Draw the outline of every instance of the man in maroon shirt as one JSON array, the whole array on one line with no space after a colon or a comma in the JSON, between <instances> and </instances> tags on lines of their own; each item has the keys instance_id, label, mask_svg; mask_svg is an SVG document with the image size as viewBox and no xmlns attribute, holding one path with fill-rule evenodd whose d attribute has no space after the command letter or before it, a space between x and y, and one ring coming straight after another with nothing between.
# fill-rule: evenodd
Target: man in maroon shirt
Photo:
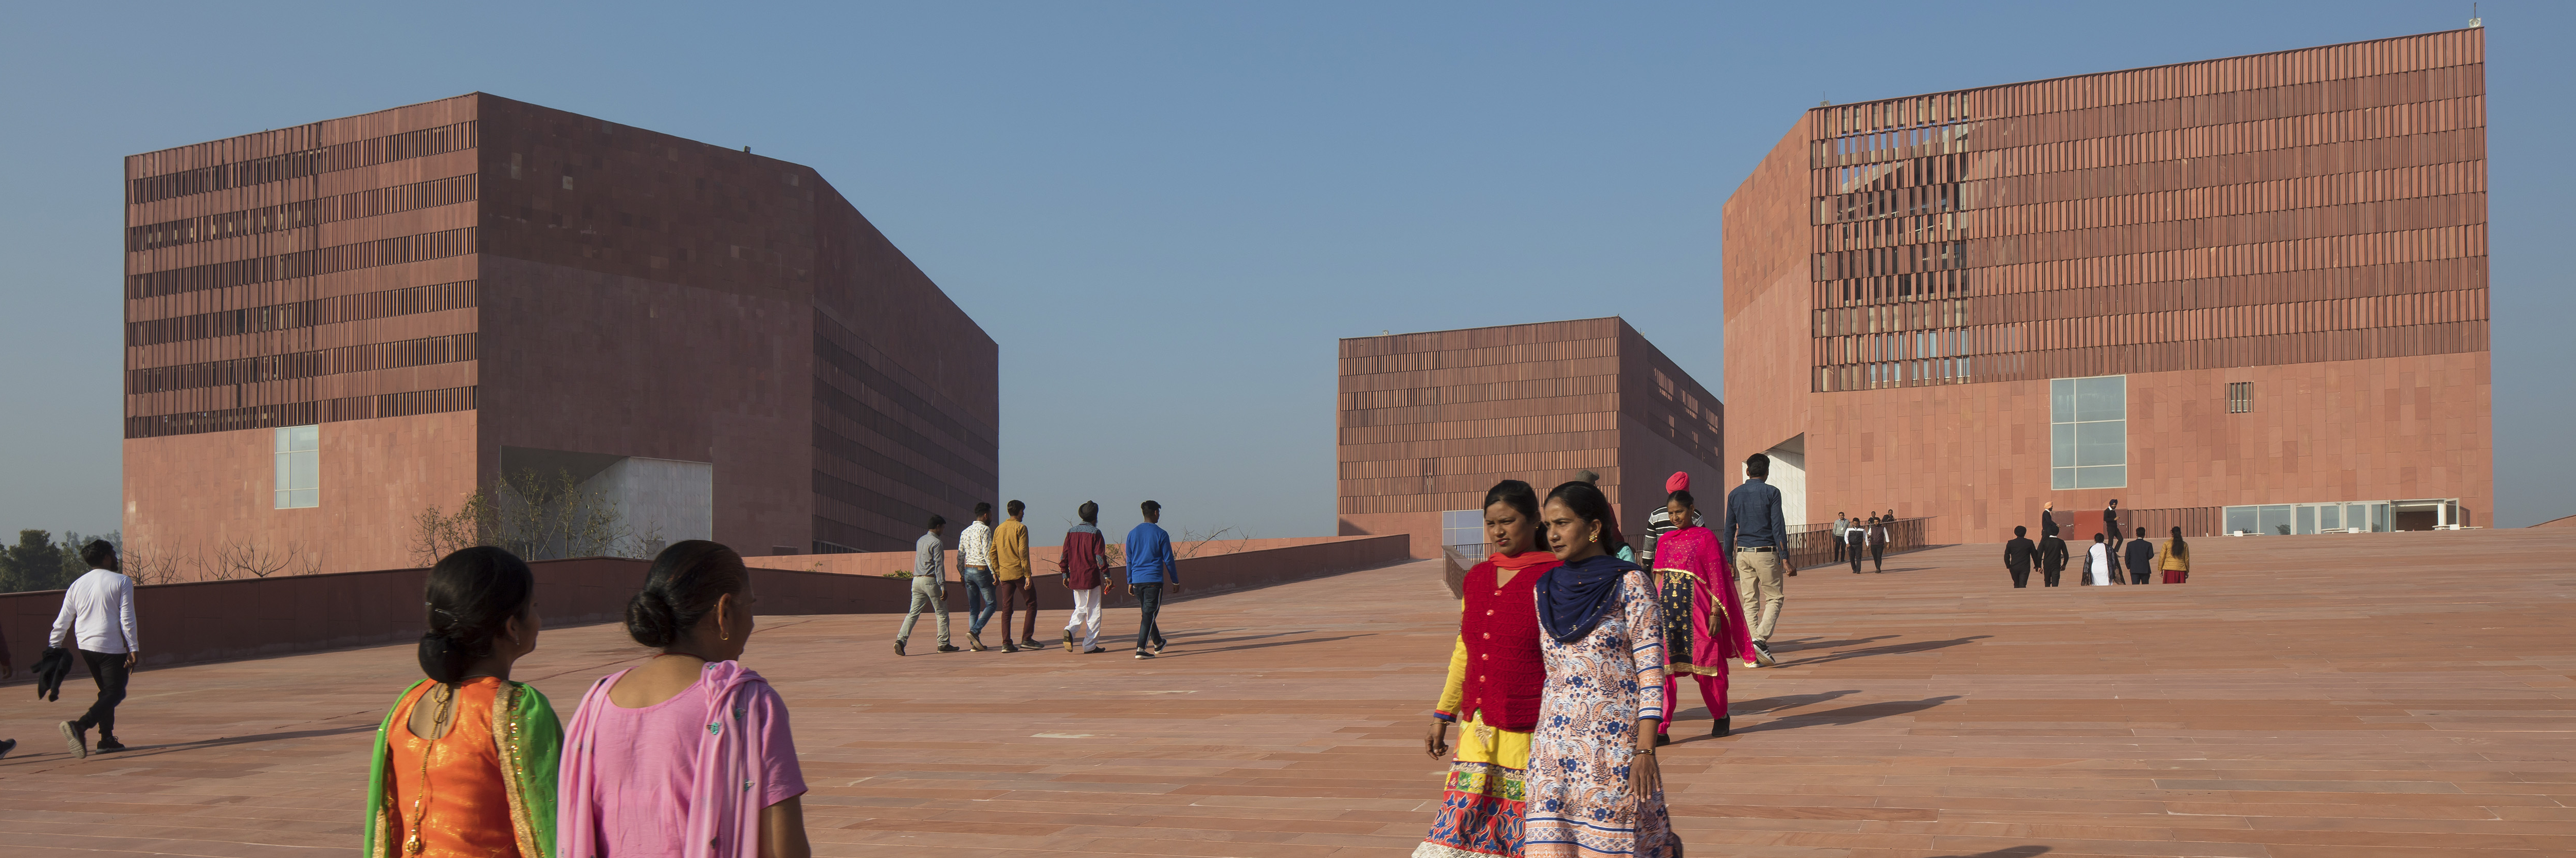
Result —
<instances>
[{"instance_id":1,"label":"man in maroon shirt","mask_svg":"<svg viewBox=\"0 0 2576 858\"><path fill-rule=\"evenodd\" d=\"M1073 592L1074 604L1064 631L1065 648L1068 652L1097 653L1106 651L1096 645L1101 631L1102 603L1105 598L1108 563L1105 553L1105 538L1096 525L1098 505L1087 500L1078 509L1082 522L1069 530L1062 543L1059 564L1063 571L1063 583ZM1076 630L1087 625L1087 629L1077 649Z\"/></svg>"}]
</instances>

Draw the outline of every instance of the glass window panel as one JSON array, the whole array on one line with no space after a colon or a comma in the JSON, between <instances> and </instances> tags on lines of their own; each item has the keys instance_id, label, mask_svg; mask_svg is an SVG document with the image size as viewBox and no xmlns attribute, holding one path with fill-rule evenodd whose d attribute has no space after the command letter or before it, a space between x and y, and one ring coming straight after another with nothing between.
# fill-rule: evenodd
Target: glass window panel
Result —
<instances>
[{"instance_id":1,"label":"glass window panel","mask_svg":"<svg viewBox=\"0 0 2576 858\"><path fill-rule=\"evenodd\" d=\"M2125 486L2125 466L2109 466L2105 467L2078 467L2078 488L2119 488Z\"/></svg>"},{"instance_id":2,"label":"glass window panel","mask_svg":"<svg viewBox=\"0 0 2576 858\"><path fill-rule=\"evenodd\" d=\"M2069 467L2054 467L2052 471L2052 490L2059 490L2072 489L2076 487L2075 468Z\"/></svg>"},{"instance_id":3,"label":"glass window panel","mask_svg":"<svg viewBox=\"0 0 2576 858\"><path fill-rule=\"evenodd\" d=\"M280 453L289 452L290 428L280 427L274 431L274 452Z\"/></svg>"},{"instance_id":4,"label":"glass window panel","mask_svg":"<svg viewBox=\"0 0 2576 858\"><path fill-rule=\"evenodd\" d=\"M2075 465L2077 453L2076 436L2076 424L2068 423L2052 424L2052 467L2066 467Z\"/></svg>"},{"instance_id":5,"label":"glass window panel","mask_svg":"<svg viewBox=\"0 0 2576 858\"><path fill-rule=\"evenodd\" d=\"M2077 390L2076 419L2085 421L2125 419L2124 376L2075 379Z\"/></svg>"},{"instance_id":6,"label":"glass window panel","mask_svg":"<svg viewBox=\"0 0 2576 858\"><path fill-rule=\"evenodd\" d=\"M292 492L293 500L292 506L299 508L309 508L318 507L318 489L301 489Z\"/></svg>"},{"instance_id":7,"label":"glass window panel","mask_svg":"<svg viewBox=\"0 0 2576 858\"><path fill-rule=\"evenodd\" d=\"M2341 523L2343 507L2338 504L2320 507L2317 511L2317 525L2319 532L2338 530L2345 526Z\"/></svg>"},{"instance_id":8,"label":"glass window panel","mask_svg":"<svg viewBox=\"0 0 2576 858\"><path fill-rule=\"evenodd\" d=\"M290 450L299 451L318 450L318 426L301 426L299 427L290 427L286 430L290 435Z\"/></svg>"},{"instance_id":9,"label":"glass window panel","mask_svg":"<svg viewBox=\"0 0 2576 858\"><path fill-rule=\"evenodd\" d=\"M2074 463L2080 466L2125 465L2124 436L2125 420L2070 424L2078 431L2078 460Z\"/></svg>"},{"instance_id":10,"label":"glass window panel","mask_svg":"<svg viewBox=\"0 0 2576 858\"><path fill-rule=\"evenodd\" d=\"M274 456L275 472L274 476L273 489L283 491L293 488L290 466L292 454L280 453Z\"/></svg>"},{"instance_id":11,"label":"glass window panel","mask_svg":"<svg viewBox=\"0 0 2576 858\"><path fill-rule=\"evenodd\" d=\"M2056 379L2051 381L2051 394L2052 422L2072 422L2075 418L2075 384L2073 379Z\"/></svg>"},{"instance_id":12,"label":"glass window panel","mask_svg":"<svg viewBox=\"0 0 2576 858\"><path fill-rule=\"evenodd\" d=\"M2317 508L2313 506L2302 505L2295 508L2295 532L2299 534L2313 534L2317 532Z\"/></svg>"},{"instance_id":13,"label":"glass window panel","mask_svg":"<svg viewBox=\"0 0 2576 858\"><path fill-rule=\"evenodd\" d=\"M2256 509L2251 506L2230 506L2223 509L2224 523L2223 532L2231 534L2241 532L2256 532L2259 528L2256 518Z\"/></svg>"},{"instance_id":14,"label":"glass window panel","mask_svg":"<svg viewBox=\"0 0 2576 858\"><path fill-rule=\"evenodd\" d=\"M2291 507L2287 505L2267 505L2258 508L2259 532L2265 535L2288 535L2292 526L2291 517Z\"/></svg>"},{"instance_id":15,"label":"glass window panel","mask_svg":"<svg viewBox=\"0 0 2576 858\"><path fill-rule=\"evenodd\" d=\"M2371 504L2372 513L2370 529L2374 532L2390 532L2392 527L2392 505L2385 503Z\"/></svg>"},{"instance_id":16,"label":"glass window panel","mask_svg":"<svg viewBox=\"0 0 2576 858\"><path fill-rule=\"evenodd\" d=\"M281 509L291 508L291 492L283 490L274 491L274 508Z\"/></svg>"},{"instance_id":17,"label":"glass window panel","mask_svg":"<svg viewBox=\"0 0 2576 858\"><path fill-rule=\"evenodd\" d=\"M285 457L289 460L291 481L284 487L292 489L310 489L318 487L318 453L310 451L288 453Z\"/></svg>"}]
</instances>

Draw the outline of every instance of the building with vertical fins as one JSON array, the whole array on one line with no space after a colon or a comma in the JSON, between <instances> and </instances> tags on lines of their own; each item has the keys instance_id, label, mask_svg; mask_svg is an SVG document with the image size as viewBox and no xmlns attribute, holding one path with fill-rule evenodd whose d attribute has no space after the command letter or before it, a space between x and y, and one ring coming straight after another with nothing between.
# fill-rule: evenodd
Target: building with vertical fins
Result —
<instances>
[{"instance_id":1,"label":"building with vertical fins","mask_svg":"<svg viewBox=\"0 0 2576 858\"><path fill-rule=\"evenodd\" d=\"M2109 499L2132 511L2121 524L2198 534L2413 529L2487 521L2492 503L2483 30L2472 29L1837 105L1806 111L1724 207L1728 460L1765 450L1801 451L1808 520L1887 509L1929 517L1934 541L2000 541L2053 500L2074 541L2088 541Z\"/></svg>"},{"instance_id":2,"label":"building with vertical fins","mask_svg":"<svg viewBox=\"0 0 2576 858\"><path fill-rule=\"evenodd\" d=\"M1651 513L1665 504L1664 479L1678 470L1693 474L1695 495L1712 515L1741 472L1717 458L1726 423L1721 402L1622 318L1589 319L1342 339L1339 344L1339 390L1337 410L1338 532L1343 535L1408 534L1416 557L1440 557L1444 547L1461 547L1467 557L1483 557L1482 504L1486 491L1503 479L1527 480L1541 494L1589 469L1615 508L1623 533L1641 539Z\"/></svg>"},{"instance_id":3,"label":"building with vertical fins","mask_svg":"<svg viewBox=\"0 0 2576 858\"><path fill-rule=\"evenodd\" d=\"M566 474L616 502L635 529L666 541L712 537L750 555L905 549L933 511L953 515L997 489L997 344L813 169L750 153L480 93L127 157L126 380L123 528L131 549L175 560L256 551L327 571L413 566L413 519L515 473Z\"/></svg>"}]
</instances>

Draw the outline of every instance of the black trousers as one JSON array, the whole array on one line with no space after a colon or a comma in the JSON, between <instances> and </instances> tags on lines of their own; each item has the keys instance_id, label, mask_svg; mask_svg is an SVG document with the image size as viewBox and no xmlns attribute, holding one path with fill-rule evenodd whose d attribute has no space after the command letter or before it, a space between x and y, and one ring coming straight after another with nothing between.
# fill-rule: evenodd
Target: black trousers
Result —
<instances>
[{"instance_id":1,"label":"black trousers","mask_svg":"<svg viewBox=\"0 0 2576 858\"><path fill-rule=\"evenodd\" d=\"M1849 560L1852 572L1856 574L1861 572L1861 565L1863 558L1862 546L1858 544L1850 544L1848 548Z\"/></svg>"},{"instance_id":2,"label":"black trousers","mask_svg":"<svg viewBox=\"0 0 2576 858\"><path fill-rule=\"evenodd\" d=\"M2131 571L2132 584L2143 585L2149 583L2149 573L2144 571Z\"/></svg>"},{"instance_id":3,"label":"black trousers","mask_svg":"<svg viewBox=\"0 0 2576 858\"><path fill-rule=\"evenodd\" d=\"M99 689L97 700L75 723L81 729L98 728L102 737L113 736L115 731L115 709L126 698L130 672L125 662L128 655L121 653L105 653L77 650Z\"/></svg>"},{"instance_id":4,"label":"black trousers","mask_svg":"<svg viewBox=\"0 0 2576 858\"><path fill-rule=\"evenodd\" d=\"M2026 588L2031 571L2026 566L2018 568L2008 568L2014 588Z\"/></svg>"},{"instance_id":5,"label":"black trousers","mask_svg":"<svg viewBox=\"0 0 2576 858\"><path fill-rule=\"evenodd\" d=\"M1833 546L1834 554L1833 559L1838 562L1844 559L1845 546L1843 541L1838 538L1833 541Z\"/></svg>"},{"instance_id":6,"label":"black trousers","mask_svg":"<svg viewBox=\"0 0 2576 858\"><path fill-rule=\"evenodd\" d=\"M1158 615L1165 585L1162 581L1133 585L1140 609L1139 630L1136 649L1141 652L1147 650L1149 643L1158 646L1164 643L1165 639L1158 627Z\"/></svg>"},{"instance_id":7,"label":"black trousers","mask_svg":"<svg viewBox=\"0 0 2576 858\"><path fill-rule=\"evenodd\" d=\"M1871 543L1870 548L1870 553L1874 566L1872 571L1883 571L1883 563L1884 543Z\"/></svg>"},{"instance_id":8,"label":"black trousers","mask_svg":"<svg viewBox=\"0 0 2576 858\"><path fill-rule=\"evenodd\" d=\"M2045 568L2043 575L2045 587L2059 587L2061 578L2062 568Z\"/></svg>"}]
</instances>

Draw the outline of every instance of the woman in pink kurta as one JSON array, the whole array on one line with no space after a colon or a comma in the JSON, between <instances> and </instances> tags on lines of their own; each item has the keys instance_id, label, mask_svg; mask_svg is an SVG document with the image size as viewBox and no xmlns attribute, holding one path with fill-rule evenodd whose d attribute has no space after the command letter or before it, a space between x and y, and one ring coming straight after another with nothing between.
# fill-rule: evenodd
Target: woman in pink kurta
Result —
<instances>
[{"instance_id":1,"label":"woman in pink kurta","mask_svg":"<svg viewBox=\"0 0 2576 858\"><path fill-rule=\"evenodd\" d=\"M628 631L638 642L663 651L646 664L602 678L587 691L566 731L559 779L556 858L809 858L799 798L805 791L783 700L760 676L737 663L752 630L754 597L739 555L714 542L691 540L675 544L658 556L628 611Z\"/></svg>"},{"instance_id":2,"label":"woman in pink kurta","mask_svg":"<svg viewBox=\"0 0 2576 858\"><path fill-rule=\"evenodd\" d=\"M1712 735L1729 736L1731 723L1728 713L1728 660L1746 658L1752 651L1748 628L1724 545L1706 527L1689 525L1659 536L1654 557L1655 572L1666 579L1666 591L1678 595L1687 587L1688 649L1673 648L1663 688L1666 719L1661 726L1668 726L1678 704L1679 677L1686 674L1696 680L1713 721ZM1672 492L1666 506L1671 521L1696 522L1695 501L1686 489Z\"/></svg>"}]
</instances>

